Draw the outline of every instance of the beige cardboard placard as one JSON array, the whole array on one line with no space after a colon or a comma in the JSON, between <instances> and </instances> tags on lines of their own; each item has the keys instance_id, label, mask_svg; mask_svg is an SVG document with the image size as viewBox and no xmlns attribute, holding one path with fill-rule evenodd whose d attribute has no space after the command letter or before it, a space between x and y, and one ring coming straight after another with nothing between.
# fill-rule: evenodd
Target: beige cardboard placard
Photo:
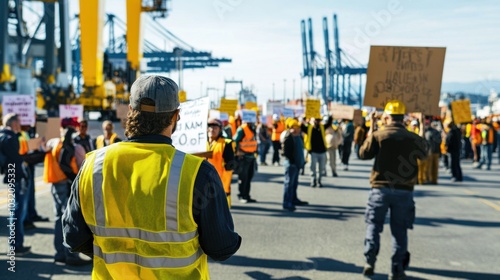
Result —
<instances>
[{"instance_id":1,"label":"beige cardboard placard","mask_svg":"<svg viewBox=\"0 0 500 280\"><path fill-rule=\"evenodd\" d=\"M357 108L354 112L353 121L354 124L359 125L363 124L364 117L362 115L362 110L358 109Z\"/></svg>"},{"instance_id":2,"label":"beige cardboard placard","mask_svg":"<svg viewBox=\"0 0 500 280\"><path fill-rule=\"evenodd\" d=\"M451 109L454 123L459 124L464 123L468 123L472 122L472 118L471 117L472 115L470 106L470 102L469 98L464 100L460 100L452 101L451 104Z\"/></svg>"},{"instance_id":3,"label":"beige cardboard placard","mask_svg":"<svg viewBox=\"0 0 500 280\"><path fill-rule=\"evenodd\" d=\"M40 147L42 140L41 138L32 138L34 139L30 139L27 141L28 145L28 149L29 151L38 150Z\"/></svg>"},{"instance_id":4,"label":"beige cardboard placard","mask_svg":"<svg viewBox=\"0 0 500 280\"><path fill-rule=\"evenodd\" d=\"M321 118L320 107L321 107L320 100L316 99L306 99L305 106L305 114L306 118Z\"/></svg>"},{"instance_id":5,"label":"beige cardboard placard","mask_svg":"<svg viewBox=\"0 0 500 280\"><path fill-rule=\"evenodd\" d=\"M116 107L116 112L117 118L122 119L126 119L127 117L128 111L129 109L127 104L117 104Z\"/></svg>"},{"instance_id":6,"label":"beige cardboard placard","mask_svg":"<svg viewBox=\"0 0 500 280\"><path fill-rule=\"evenodd\" d=\"M344 119L353 120L355 111L355 108L352 106L340 104L332 104L330 107L330 111L334 119Z\"/></svg>"},{"instance_id":7,"label":"beige cardboard placard","mask_svg":"<svg viewBox=\"0 0 500 280\"><path fill-rule=\"evenodd\" d=\"M60 118L56 117L57 118L48 118L47 121L47 126L45 134L46 141L47 140L54 138L59 138L61 137L60 126L60 122L61 122Z\"/></svg>"},{"instance_id":8,"label":"beige cardboard placard","mask_svg":"<svg viewBox=\"0 0 500 280\"><path fill-rule=\"evenodd\" d=\"M36 132L38 135L38 137L45 137L46 132L47 128L47 122L42 122L38 121L37 123L36 121Z\"/></svg>"},{"instance_id":9,"label":"beige cardboard placard","mask_svg":"<svg viewBox=\"0 0 500 280\"><path fill-rule=\"evenodd\" d=\"M405 103L408 112L421 112L427 115L438 116L440 111L438 106L440 96L442 76L446 48L442 47L415 47L393 46L371 46L364 100L363 106L372 106L378 108L384 108L387 101L392 100L399 100Z\"/></svg>"}]
</instances>

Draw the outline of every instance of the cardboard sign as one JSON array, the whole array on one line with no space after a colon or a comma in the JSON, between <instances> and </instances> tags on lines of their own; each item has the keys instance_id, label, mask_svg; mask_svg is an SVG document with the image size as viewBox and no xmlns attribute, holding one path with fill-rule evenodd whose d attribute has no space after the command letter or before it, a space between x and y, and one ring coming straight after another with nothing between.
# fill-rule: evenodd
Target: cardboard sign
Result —
<instances>
[{"instance_id":1,"label":"cardboard sign","mask_svg":"<svg viewBox=\"0 0 500 280\"><path fill-rule=\"evenodd\" d=\"M472 122L472 118L471 117L472 115L470 105L470 100L466 99L467 100L460 100L452 101L451 104L451 108L453 120L455 124L468 123Z\"/></svg>"},{"instance_id":2,"label":"cardboard sign","mask_svg":"<svg viewBox=\"0 0 500 280\"><path fill-rule=\"evenodd\" d=\"M176 131L172 135L172 141L175 148L187 153L192 153L206 151L207 131L207 119L210 101L208 97L205 97L185 102L180 104L180 119L177 123Z\"/></svg>"},{"instance_id":3,"label":"cardboard sign","mask_svg":"<svg viewBox=\"0 0 500 280\"><path fill-rule=\"evenodd\" d=\"M305 117L308 118L321 118L320 109L321 105L320 104L320 100L316 99L306 99L305 106Z\"/></svg>"},{"instance_id":4,"label":"cardboard sign","mask_svg":"<svg viewBox=\"0 0 500 280\"><path fill-rule=\"evenodd\" d=\"M127 116L129 109L127 104L117 104L116 107L116 114L119 119L123 120L127 118Z\"/></svg>"},{"instance_id":5,"label":"cardboard sign","mask_svg":"<svg viewBox=\"0 0 500 280\"><path fill-rule=\"evenodd\" d=\"M57 117L47 118L47 122L36 122L36 131L38 135L38 137L45 137L46 140L49 140L53 138L59 138L61 137L60 128L60 118Z\"/></svg>"},{"instance_id":6,"label":"cardboard sign","mask_svg":"<svg viewBox=\"0 0 500 280\"><path fill-rule=\"evenodd\" d=\"M440 96L442 76L446 48L428 47L409 47L387 46L371 46L370 55L367 73L364 101L363 105L368 106L372 106L383 109L388 100L400 100L405 104L408 112L422 112L427 115L439 115L439 109L438 105Z\"/></svg>"},{"instance_id":7,"label":"cardboard sign","mask_svg":"<svg viewBox=\"0 0 500 280\"><path fill-rule=\"evenodd\" d=\"M228 115L233 116L234 116L236 109L237 111L238 104L238 100L236 100L221 98L220 103L219 111L222 112L228 113Z\"/></svg>"},{"instance_id":8,"label":"cardboard sign","mask_svg":"<svg viewBox=\"0 0 500 280\"><path fill-rule=\"evenodd\" d=\"M60 119L69 118L83 119L83 114L84 110L83 105L78 105L60 104L59 107L59 115Z\"/></svg>"},{"instance_id":9,"label":"cardboard sign","mask_svg":"<svg viewBox=\"0 0 500 280\"><path fill-rule=\"evenodd\" d=\"M34 126L35 124L35 108L34 97L30 95L4 95L2 102L2 117L10 113L16 113L19 117L21 125L25 125Z\"/></svg>"},{"instance_id":10,"label":"cardboard sign","mask_svg":"<svg viewBox=\"0 0 500 280\"><path fill-rule=\"evenodd\" d=\"M244 106L245 109L251 109L258 108L258 106L256 102L253 102L247 101Z\"/></svg>"},{"instance_id":11,"label":"cardboard sign","mask_svg":"<svg viewBox=\"0 0 500 280\"><path fill-rule=\"evenodd\" d=\"M364 120L363 114L362 110L358 109L357 108L354 112L353 123L357 125L359 125L363 124Z\"/></svg>"},{"instance_id":12,"label":"cardboard sign","mask_svg":"<svg viewBox=\"0 0 500 280\"><path fill-rule=\"evenodd\" d=\"M31 151L35 150L39 150L42 142L42 139L40 138L32 138L34 139L29 139L27 142L28 146L28 150Z\"/></svg>"},{"instance_id":13,"label":"cardboard sign","mask_svg":"<svg viewBox=\"0 0 500 280\"><path fill-rule=\"evenodd\" d=\"M331 104L330 109L331 113L334 119L342 119L353 120L354 118L354 114L356 109L352 106L340 104Z\"/></svg>"},{"instance_id":14,"label":"cardboard sign","mask_svg":"<svg viewBox=\"0 0 500 280\"><path fill-rule=\"evenodd\" d=\"M241 109L242 118L242 122L252 123L256 123L257 121L257 113L253 110L243 109L242 111Z\"/></svg>"}]
</instances>

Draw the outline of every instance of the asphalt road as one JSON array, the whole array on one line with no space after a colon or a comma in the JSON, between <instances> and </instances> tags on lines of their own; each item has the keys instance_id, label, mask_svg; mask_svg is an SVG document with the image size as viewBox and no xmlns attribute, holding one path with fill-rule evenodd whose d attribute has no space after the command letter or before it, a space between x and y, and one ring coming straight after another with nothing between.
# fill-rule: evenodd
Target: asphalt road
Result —
<instances>
[{"instance_id":1,"label":"asphalt road","mask_svg":"<svg viewBox=\"0 0 500 280\"><path fill-rule=\"evenodd\" d=\"M364 262L363 253L363 242L365 233L364 212L369 189L368 180L371 161L361 161L352 156L349 171L338 170L340 178L327 177L324 181L325 188L309 188L308 169L305 176L300 176L299 198L309 202L310 206L303 206L293 213L285 212L281 209L284 167L272 166L259 167L258 173L253 180L251 194L259 202L250 204L241 204L236 200L237 184L233 183L233 204L232 211L236 230L243 238L242 247L232 258L223 263L210 262L211 279L260 279L264 280L319 279L364 279L361 273ZM410 279L500 279L500 179L498 175L500 167L496 159L491 171L472 169L471 161L462 163L465 180L461 183L450 183L450 176L440 169L439 185L416 186L415 194L417 216L414 230L409 232L409 249L412 255L410 267L407 273ZM27 232L26 244L32 246L33 253L16 259L16 273L7 271L6 245L0 247L1 279L90 279L92 266L72 267L53 264L53 204L49 186L37 179L37 209L41 215L51 217L51 222L36 222L37 228ZM391 241L390 230L387 223L381 238L382 244L373 279L386 279L390 269ZM7 231L6 186L0 185L0 244L6 244ZM97 122L92 122L91 133L95 137L99 131ZM41 175L42 167L37 167L37 176Z\"/></svg>"}]
</instances>

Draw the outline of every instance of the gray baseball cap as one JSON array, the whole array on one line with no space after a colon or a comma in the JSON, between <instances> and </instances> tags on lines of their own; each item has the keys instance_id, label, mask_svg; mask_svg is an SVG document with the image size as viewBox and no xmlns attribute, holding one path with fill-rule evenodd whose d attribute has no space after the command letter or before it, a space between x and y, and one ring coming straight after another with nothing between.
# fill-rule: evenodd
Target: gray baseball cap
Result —
<instances>
[{"instance_id":1,"label":"gray baseball cap","mask_svg":"<svg viewBox=\"0 0 500 280\"><path fill-rule=\"evenodd\" d=\"M140 76L132 85L130 92L130 104L132 109L145 112L152 112L157 113L172 112L179 108L180 103L178 93L178 86L173 80L166 77L155 75L150 75L148 76ZM148 98L154 101L156 105L145 105L140 103L143 98Z\"/></svg>"}]
</instances>

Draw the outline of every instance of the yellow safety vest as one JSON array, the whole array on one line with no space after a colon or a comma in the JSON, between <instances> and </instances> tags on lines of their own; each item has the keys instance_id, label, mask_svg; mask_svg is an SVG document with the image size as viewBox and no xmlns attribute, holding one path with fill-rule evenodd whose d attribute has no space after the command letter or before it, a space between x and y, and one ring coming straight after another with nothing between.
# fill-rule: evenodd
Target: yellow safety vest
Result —
<instances>
[{"instance_id":1,"label":"yellow safety vest","mask_svg":"<svg viewBox=\"0 0 500 280\"><path fill-rule=\"evenodd\" d=\"M192 210L195 178L203 159L175 150L171 145L144 143L121 142L89 153L81 171L79 183L79 193L83 216L94 236L94 268L92 274L92 279L209 279L207 257L199 243L197 225L194 220Z\"/></svg>"},{"instance_id":2,"label":"yellow safety vest","mask_svg":"<svg viewBox=\"0 0 500 280\"><path fill-rule=\"evenodd\" d=\"M307 136L305 139L305 148L307 151L311 151L312 146L311 145L311 137L312 133L313 125L308 125L308 129ZM325 131L324 126L320 124L319 126L321 131L322 137L326 148L326 144Z\"/></svg>"},{"instance_id":3,"label":"yellow safety vest","mask_svg":"<svg viewBox=\"0 0 500 280\"><path fill-rule=\"evenodd\" d=\"M101 135L96 138L96 149L97 149L101 148L105 146L105 140L104 135ZM117 134L115 133L113 133L109 139L110 145L114 143L115 139L117 138Z\"/></svg>"}]
</instances>

